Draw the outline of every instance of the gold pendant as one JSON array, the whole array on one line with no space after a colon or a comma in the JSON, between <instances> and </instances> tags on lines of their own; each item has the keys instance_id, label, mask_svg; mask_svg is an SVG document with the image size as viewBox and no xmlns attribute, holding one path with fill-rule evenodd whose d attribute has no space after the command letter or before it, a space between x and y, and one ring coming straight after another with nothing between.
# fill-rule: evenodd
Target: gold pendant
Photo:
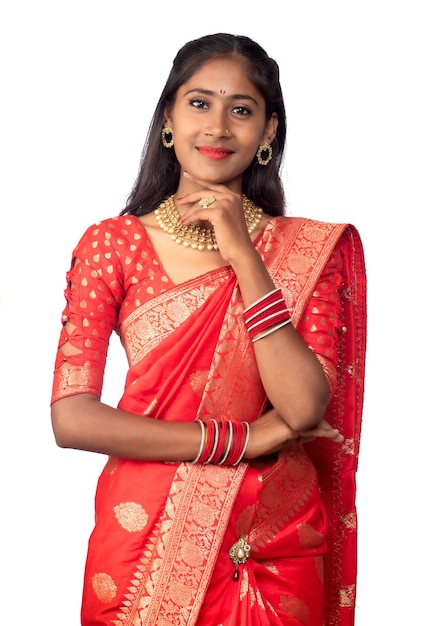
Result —
<instances>
[{"instance_id":1,"label":"gold pendant","mask_svg":"<svg viewBox=\"0 0 431 626\"><path fill-rule=\"evenodd\" d=\"M233 580L236 581L239 579L239 573L238 568L240 564L245 564L250 556L250 545L246 541L245 537L241 536L237 542L230 547L229 551L229 555L235 567L235 571L233 575Z\"/></svg>"}]
</instances>

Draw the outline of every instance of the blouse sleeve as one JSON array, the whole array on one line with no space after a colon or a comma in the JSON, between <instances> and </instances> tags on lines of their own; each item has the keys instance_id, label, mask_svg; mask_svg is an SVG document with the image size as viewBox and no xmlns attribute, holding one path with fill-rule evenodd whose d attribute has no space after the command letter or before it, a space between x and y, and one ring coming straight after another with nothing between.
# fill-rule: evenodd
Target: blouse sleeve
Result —
<instances>
[{"instance_id":1,"label":"blouse sleeve","mask_svg":"<svg viewBox=\"0 0 431 626\"><path fill-rule=\"evenodd\" d=\"M297 329L307 345L315 353L323 368L329 387L331 398L336 389L339 342L342 331L340 293L344 285L342 251L340 245L337 245L327 263L317 283L311 298L298 325Z\"/></svg>"},{"instance_id":2,"label":"blouse sleeve","mask_svg":"<svg viewBox=\"0 0 431 626\"><path fill-rule=\"evenodd\" d=\"M73 252L71 266L66 276L67 283L65 293L66 304L62 317L62 325L55 364L51 403L66 396L82 393L89 393L100 398L110 336L117 325L117 317L122 298L122 267L117 255L110 245L109 226L102 222L89 228L85 233Z\"/></svg>"}]
</instances>

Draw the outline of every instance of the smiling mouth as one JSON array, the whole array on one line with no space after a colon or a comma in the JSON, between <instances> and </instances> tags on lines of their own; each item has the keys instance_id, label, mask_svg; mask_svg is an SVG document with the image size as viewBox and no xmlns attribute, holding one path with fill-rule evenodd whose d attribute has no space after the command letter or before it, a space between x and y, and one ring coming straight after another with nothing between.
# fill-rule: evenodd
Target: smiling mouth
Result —
<instances>
[{"instance_id":1,"label":"smiling mouth","mask_svg":"<svg viewBox=\"0 0 431 626\"><path fill-rule=\"evenodd\" d=\"M230 150L222 147L201 146L197 148L200 154L214 160L219 160L227 158L234 152Z\"/></svg>"}]
</instances>

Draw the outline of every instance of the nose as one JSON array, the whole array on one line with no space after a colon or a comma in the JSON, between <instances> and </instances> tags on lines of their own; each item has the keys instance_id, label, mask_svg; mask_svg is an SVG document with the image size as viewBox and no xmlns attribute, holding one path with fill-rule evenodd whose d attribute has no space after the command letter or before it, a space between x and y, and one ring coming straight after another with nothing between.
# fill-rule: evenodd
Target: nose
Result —
<instances>
[{"instance_id":1,"label":"nose","mask_svg":"<svg viewBox=\"0 0 431 626\"><path fill-rule=\"evenodd\" d=\"M227 137L230 133L228 127L227 118L226 113L222 110L213 110L209 114L206 119L207 123L205 133L207 136L222 137Z\"/></svg>"}]
</instances>

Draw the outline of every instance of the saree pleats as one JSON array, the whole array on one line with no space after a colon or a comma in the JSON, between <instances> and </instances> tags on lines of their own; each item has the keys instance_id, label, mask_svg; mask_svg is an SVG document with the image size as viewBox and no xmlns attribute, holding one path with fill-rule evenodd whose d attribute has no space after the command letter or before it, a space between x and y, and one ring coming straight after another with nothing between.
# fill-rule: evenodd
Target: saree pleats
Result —
<instances>
[{"instance_id":1,"label":"saree pleats","mask_svg":"<svg viewBox=\"0 0 431 626\"><path fill-rule=\"evenodd\" d=\"M327 517L320 501L316 470L303 450L297 445L283 452L276 463L262 469L250 467L237 498L221 548L217 563L197 624L222 624L228 626L239 624L264 624L279 625L288 624L318 626L323 623L323 555L326 550ZM251 547L251 557L245 565L240 565L238 582L233 579L234 567L228 555L229 548L241 536L246 537ZM221 595L224 599L223 604L219 600Z\"/></svg>"}]
</instances>

